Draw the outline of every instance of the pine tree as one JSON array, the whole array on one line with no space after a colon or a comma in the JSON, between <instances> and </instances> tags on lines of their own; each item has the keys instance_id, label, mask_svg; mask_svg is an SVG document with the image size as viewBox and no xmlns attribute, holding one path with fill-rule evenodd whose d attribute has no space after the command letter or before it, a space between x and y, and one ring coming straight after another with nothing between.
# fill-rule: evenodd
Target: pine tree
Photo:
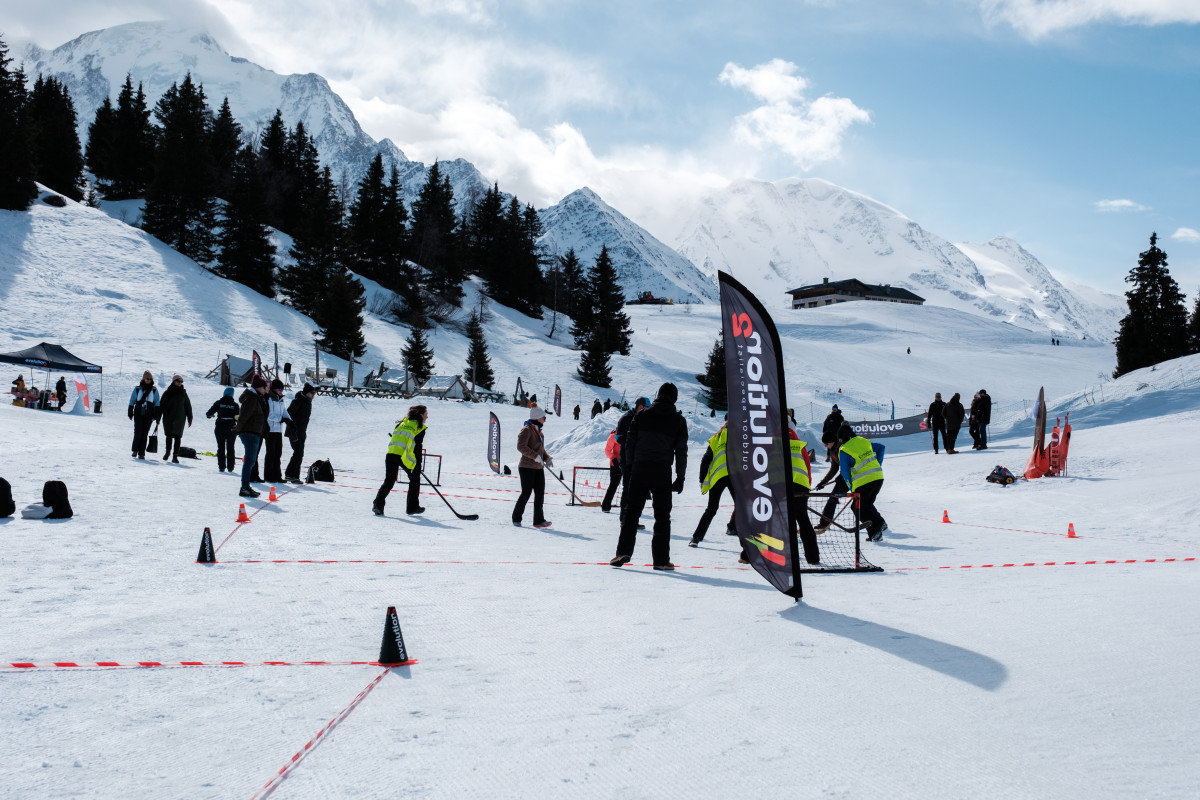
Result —
<instances>
[{"instance_id":1,"label":"pine tree","mask_svg":"<svg viewBox=\"0 0 1200 800\"><path fill-rule=\"evenodd\" d=\"M1150 249L1139 254L1138 266L1132 269L1125 280L1134 286L1126 294L1129 310L1128 315L1122 319L1116 339L1117 366L1112 377L1116 378L1134 370L1182 356L1188 352L1187 313L1183 296L1167 268L1167 254L1157 247L1157 234L1152 232Z\"/></svg>"},{"instance_id":2,"label":"pine tree","mask_svg":"<svg viewBox=\"0 0 1200 800\"><path fill-rule=\"evenodd\" d=\"M391 246L391 232L388 228L387 190L382 155L378 153L359 183L347 217L347 242L346 265L353 272L381 283L389 263L395 256Z\"/></svg>"},{"instance_id":3,"label":"pine tree","mask_svg":"<svg viewBox=\"0 0 1200 800\"><path fill-rule=\"evenodd\" d=\"M222 276L236 281L268 297L275 296L275 248L270 239L270 233L265 223L266 216L265 195L257 167L258 157L253 148L247 145L240 152L231 166L228 195L223 214L223 224L218 239L219 254L215 271Z\"/></svg>"},{"instance_id":4,"label":"pine tree","mask_svg":"<svg viewBox=\"0 0 1200 800\"><path fill-rule=\"evenodd\" d=\"M96 178L100 188L106 190L112 175L112 158L116 135L116 111L109 98L105 97L101 105L97 108L93 121L89 124L85 155L85 163Z\"/></svg>"},{"instance_id":5,"label":"pine tree","mask_svg":"<svg viewBox=\"0 0 1200 800\"><path fill-rule=\"evenodd\" d=\"M28 105L29 118L37 133L33 140L33 159L37 169L36 180L49 188L78 202L82 200L86 183L83 174L83 158L77 131L77 118L73 102L65 85L55 78L39 75L29 96Z\"/></svg>"},{"instance_id":6,"label":"pine tree","mask_svg":"<svg viewBox=\"0 0 1200 800\"><path fill-rule=\"evenodd\" d=\"M463 296L462 284L465 277L458 240L458 221L455 213L453 192L448 176L442 176L439 164L436 160L430 168L427 180L413 204L410 238L410 257L427 272L425 287L428 293L459 306Z\"/></svg>"},{"instance_id":7,"label":"pine tree","mask_svg":"<svg viewBox=\"0 0 1200 800\"><path fill-rule=\"evenodd\" d=\"M312 318L321 329L326 327L323 311L322 298L332 278L344 269L341 259L344 231L342 223L342 210L330 170L327 166L321 174L320 191L309 199L304 222L299 226L289 253L296 262L280 270L279 289L290 305Z\"/></svg>"},{"instance_id":8,"label":"pine tree","mask_svg":"<svg viewBox=\"0 0 1200 800\"><path fill-rule=\"evenodd\" d=\"M601 337L598 344L609 353L629 354L632 331L628 315L624 313L624 293L617 281L616 271L606 246L602 244L602 249L589 273L588 281L592 306L591 316L594 329Z\"/></svg>"},{"instance_id":9,"label":"pine tree","mask_svg":"<svg viewBox=\"0 0 1200 800\"><path fill-rule=\"evenodd\" d=\"M32 140L34 133L28 120L28 96L24 72L20 69L12 71L7 45L0 39L0 209L15 210L26 210L37 195L37 189L34 182L35 168L32 155Z\"/></svg>"},{"instance_id":10,"label":"pine tree","mask_svg":"<svg viewBox=\"0 0 1200 800\"><path fill-rule=\"evenodd\" d=\"M597 325L588 341L580 360L580 365L577 372L584 383L601 388L607 388L611 386L610 354L605 343L605 335Z\"/></svg>"},{"instance_id":11,"label":"pine tree","mask_svg":"<svg viewBox=\"0 0 1200 800\"><path fill-rule=\"evenodd\" d=\"M723 336L718 336L709 355L703 375L696 375L697 381L707 388L706 395L706 401L709 408L717 410L726 410L728 406L727 395L727 380L725 368L725 354L723 342Z\"/></svg>"},{"instance_id":12,"label":"pine tree","mask_svg":"<svg viewBox=\"0 0 1200 800\"><path fill-rule=\"evenodd\" d=\"M570 248L565 255L558 258L561 273L562 289L566 299L563 311L574 320L581 308L586 307L590 309L590 301L585 272L573 248Z\"/></svg>"},{"instance_id":13,"label":"pine tree","mask_svg":"<svg viewBox=\"0 0 1200 800\"><path fill-rule=\"evenodd\" d=\"M292 191L287 170L287 152L288 132L281 113L278 108L259 139L258 159L258 168L265 195L267 211L267 224L279 230L287 232L283 212L286 196Z\"/></svg>"},{"instance_id":14,"label":"pine tree","mask_svg":"<svg viewBox=\"0 0 1200 800\"><path fill-rule=\"evenodd\" d=\"M226 96L212 124L211 133L211 154L214 173L213 183L215 192L218 197L227 199L230 191L234 163L241 151L243 130L233 115Z\"/></svg>"},{"instance_id":15,"label":"pine tree","mask_svg":"<svg viewBox=\"0 0 1200 800\"><path fill-rule=\"evenodd\" d=\"M106 155L106 174L102 176L98 173L106 197L114 200L144 197L154 176L155 154L157 142L157 131L151 123L151 112L141 83L134 89L131 78L128 74L119 94L113 118L112 136ZM105 146L101 143L102 153Z\"/></svg>"},{"instance_id":16,"label":"pine tree","mask_svg":"<svg viewBox=\"0 0 1200 800\"><path fill-rule=\"evenodd\" d=\"M317 316L321 324L319 346L331 353L348 361L363 355L366 349L362 328L365 303L365 291L358 279L343 269L337 269L331 276L323 292Z\"/></svg>"},{"instance_id":17,"label":"pine tree","mask_svg":"<svg viewBox=\"0 0 1200 800\"><path fill-rule=\"evenodd\" d=\"M405 363L410 375L418 386L423 385L433 373L433 359L434 355L424 331L422 327L414 324L402 352Z\"/></svg>"},{"instance_id":18,"label":"pine tree","mask_svg":"<svg viewBox=\"0 0 1200 800\"><path fill-rule=\"evenodd\" d=\"M1188 329L1188 338L1189 348L1188 353L1193 354L1200 353L1200 291L1198 291L1195 304L1189 320Z\"/></svg>"},{"instance_id":19,"label":"pine tree","mask_svg":"<svg viewBox=\"0 0 1200 800\"><path fill-rule=\"evenodd\" d=\"M147 191L143 220L144 229L181 253L201 263L209 263L213 257L215 219L216 215L210 140L211 136L211 113L206 104L202 85L194 84L189 72L181 84L173 84L156 105L155 116L163 127L155 153L155 175Z\"/></svg>"},{"instance_id":20,"label":"pine tree","mask_svg":"<svg viewBox=\"0 0 1200 800\"><path fill-rule=\"evenodd\" d=\"M478 312L473 311L467 330L467 334L469 342L465 374L471 382L472 390L478 385L487 388L492 388L495 378L491 367L481 319Z\"/></svg>"},{"instance_id":21,"label":"pine tree","mask_svg":"<svg viewBox=\"0 0 1200 800\"><path fill-rule=\"evenodd\" d=\"M502 246L504 222L504 208L502 195L496 183L486 190L472 208L464 225L464 245L467 260L476 274L483 278L488 295L495 299L510 297L512 293L510 276L507 271Z\"/></svg>"}]
</instances>

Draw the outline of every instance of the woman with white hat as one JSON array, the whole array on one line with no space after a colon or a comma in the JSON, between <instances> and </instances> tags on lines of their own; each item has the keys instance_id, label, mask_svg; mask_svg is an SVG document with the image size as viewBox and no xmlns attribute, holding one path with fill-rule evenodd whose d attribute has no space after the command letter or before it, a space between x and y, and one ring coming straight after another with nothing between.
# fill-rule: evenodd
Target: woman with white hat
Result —
<instances>
[{"instance_id":1,"label":"woman with white hat","mask_svg":"<svg viewBox=\"0 0 1200 800\"><path fill-rule=\"evenodd\" d=\"M531 492L534 498L533 526L537 528L547 528L552 523L544 518L543 507L545 486L544 467L553 465L553 460L544 447L544 440L542 429L546 419L546 413L536 405L530 408L529 416L517 438L517 448L521 456L518 468L522 490L512 514L512 521L515 526L521 526L523 514Z\"/></svg>"}]
</instances>

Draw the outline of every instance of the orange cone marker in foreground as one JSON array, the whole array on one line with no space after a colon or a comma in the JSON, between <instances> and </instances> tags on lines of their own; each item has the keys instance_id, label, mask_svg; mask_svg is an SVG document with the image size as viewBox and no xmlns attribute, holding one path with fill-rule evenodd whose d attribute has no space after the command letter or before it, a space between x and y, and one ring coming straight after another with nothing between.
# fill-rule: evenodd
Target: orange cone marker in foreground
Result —
<instances>
[{"instance_id":1,"label":"orange cone marker in foreground","mask_svg":"<svg viewBox=\"0 0 1200 800\"><path fill-rule=\"evenodd\" d=\"M1073 523L1069 523L1067 538L1077 538Z\"/></svg>"},{"instance_id":2,"label":"orange cone marker in foreground","mask_svg":"<svg viewBox=\"0 0 1200 800\"><path fill-rule=\"evenodd\" d=\"M948 511L944 510L943 515L942 523L951 523L951 521L948 516Z\"/></svg>"},{"instance_id":3,"label":"orange cone marker in foreground","mask_svg":"<svg viewBox=\"0 0 1200 800\"><path fill-rule=\"evenodd\" d=\"M241 523L248 523L252 521L246 512L245 505L244 503L239 505L239 511L238 516L236 522Z\"/></svg>"},{"instance_id":4,"label":"orange cone marker in foreground","mask_svg":"<svg viewBox=\"0 0 1200 800\"><path fill-rule=\"evenodd\" d=\"M275 488L273 485L270 489L270 492L268 500L270 502L274 502L278 500L278 498L276 495Z\"/></svg>"}]
</instances>

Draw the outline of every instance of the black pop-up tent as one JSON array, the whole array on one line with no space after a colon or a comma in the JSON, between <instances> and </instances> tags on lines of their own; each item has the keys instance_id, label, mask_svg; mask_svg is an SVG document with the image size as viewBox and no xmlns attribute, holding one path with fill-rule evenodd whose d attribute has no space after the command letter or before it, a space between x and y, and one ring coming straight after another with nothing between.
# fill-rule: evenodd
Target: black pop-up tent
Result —
<instances>
[{"instance_id":1,"label":"black pop-up tent","mask_svg":"<svg viewBox=\"0 0 1200 800\"><path fill-rule=\"evenodd\" d=\"M45 386L50 386L50 375L53 371L92 374L99 374L101 378L101 398L103 394L103 372L102 367L80 359L60 345L43 342L38 345L24 350L8 353L0 353L0 362L20 365L33 370L45 370L47 374Z\"/></svg>"}]
</instances>

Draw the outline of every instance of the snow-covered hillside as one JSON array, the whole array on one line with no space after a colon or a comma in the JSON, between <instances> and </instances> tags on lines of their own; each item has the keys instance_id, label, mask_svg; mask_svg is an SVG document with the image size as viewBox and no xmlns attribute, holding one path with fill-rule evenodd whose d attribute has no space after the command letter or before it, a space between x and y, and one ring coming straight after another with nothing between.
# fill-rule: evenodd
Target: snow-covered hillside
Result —
<instances>
[{"instance_id":1,"label":"snow-covered hillside","mask_svg":"<svg viewBox=\"0 0 1200 800\"><path fill-rule=\"evenodd\" d=\"M570 194L557 204L539 213L545 230L541 243L551 254L561 256L572 248L585 267L590 266L605 243L617 270L619 280L628 300L636 298L639 291L649 291L657 297L692 303L715 300L716 286L712 278L703 274L688 260L653 237L600 198L595 192L585 187Z\"/></svg>"}]
</instances>

